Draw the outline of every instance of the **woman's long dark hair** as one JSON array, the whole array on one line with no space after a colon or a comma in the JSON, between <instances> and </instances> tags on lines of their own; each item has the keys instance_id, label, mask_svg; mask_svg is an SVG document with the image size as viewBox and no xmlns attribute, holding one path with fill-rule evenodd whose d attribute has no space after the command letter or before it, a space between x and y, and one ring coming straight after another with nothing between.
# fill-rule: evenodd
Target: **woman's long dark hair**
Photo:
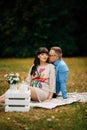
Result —
<instances>
[{"instance_id":1,"label":"woman's long dark hair","mask_svg":"<svg viewBox=\"0 0 87 130\"><path fill-rule=\"evenodd\" d=\"M31 70L31 75L35 75L34 74L37 69L37 66L40 65L40 61L38 57L38 55L41 55L39 54L44 53L49 54L48 49L44 47L40 47L36 53L35 59L34 60L34 64ZM46 62L48 63L48 59Z\"/></svg>"}]
</instances>

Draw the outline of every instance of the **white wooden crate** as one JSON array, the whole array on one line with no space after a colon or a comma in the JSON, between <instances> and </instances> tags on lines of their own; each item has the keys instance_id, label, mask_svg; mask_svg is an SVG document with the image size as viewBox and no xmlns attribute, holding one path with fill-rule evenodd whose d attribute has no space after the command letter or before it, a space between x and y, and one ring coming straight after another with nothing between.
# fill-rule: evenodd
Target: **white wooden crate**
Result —
<instances>
[{"instance_id":1,"label":"white wooden crate","mask_svg":"<svg viewBox=\"0 0 87 130\"><path fill-rule=\"evenodd\" d=\"M23 91L25 92L18 90L11 90L9 89L5 94L5 112L10 112L14 111L25 112L29 111L30 107L30 91Z\"/></svg>"}]
</instances>

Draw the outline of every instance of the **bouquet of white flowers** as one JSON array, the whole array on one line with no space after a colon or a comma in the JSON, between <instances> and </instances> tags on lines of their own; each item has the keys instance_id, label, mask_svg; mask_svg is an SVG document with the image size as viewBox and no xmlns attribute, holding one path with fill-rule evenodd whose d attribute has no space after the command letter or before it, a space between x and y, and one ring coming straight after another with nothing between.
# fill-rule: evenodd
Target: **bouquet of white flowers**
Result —
<instances>
[{"instance_id":1,"label":"bouquet of white flowers","mask_svg":"<svg viewBox=\"0 0 87 130\"><path fill-rule=\"evenodd\" d=\"M18 73L12 73L4 75L6 81L10 84L16 84L20 82L21 80L21 79Z\"/></svg>"}]
</instances>

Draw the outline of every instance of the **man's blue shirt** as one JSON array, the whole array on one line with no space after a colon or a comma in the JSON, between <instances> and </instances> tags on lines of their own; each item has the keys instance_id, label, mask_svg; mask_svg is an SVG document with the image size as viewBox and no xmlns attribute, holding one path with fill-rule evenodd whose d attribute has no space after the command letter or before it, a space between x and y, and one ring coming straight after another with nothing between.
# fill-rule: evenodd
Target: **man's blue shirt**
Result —
<instances>
[{"instance_id":1,"label":"man's blue shirt","mask_svg":"<svg viewBox=\"0 0 87 130\"><path fill-rule=\"evenodd\" d=\"M68 75L68 71L69 71L68 67L65 62L61 59L53 63L55 65L56 73L56 94L58 94L61 90L63 98L67 98L67 92L66 87L66 83Z\"/></svg>"}]
</instances>

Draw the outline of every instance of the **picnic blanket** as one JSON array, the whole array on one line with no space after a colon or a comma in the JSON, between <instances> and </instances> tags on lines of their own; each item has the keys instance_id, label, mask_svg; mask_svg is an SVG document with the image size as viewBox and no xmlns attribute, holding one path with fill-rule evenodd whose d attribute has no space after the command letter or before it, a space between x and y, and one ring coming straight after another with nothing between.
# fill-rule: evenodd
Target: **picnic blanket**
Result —
<instances>
[{"instance_id":1,"label":"picnic blanket","mask_svg":"<svg viewBox=\"0 0 87 130\"><path fill-rule=\"evenodd\" d=\"M30 107L39 107L48 109L52 109L58 106L70 104L76 102L87 102L87 92L77 93L78 92L74 92L72 93L68 93L68 98L67 99L63 99L61 95L61 94L56 97L58 98L54 98L48 102L39 102L41 103L36 102L32 102L30 103Z\"/></svg>"}]
</instances>

